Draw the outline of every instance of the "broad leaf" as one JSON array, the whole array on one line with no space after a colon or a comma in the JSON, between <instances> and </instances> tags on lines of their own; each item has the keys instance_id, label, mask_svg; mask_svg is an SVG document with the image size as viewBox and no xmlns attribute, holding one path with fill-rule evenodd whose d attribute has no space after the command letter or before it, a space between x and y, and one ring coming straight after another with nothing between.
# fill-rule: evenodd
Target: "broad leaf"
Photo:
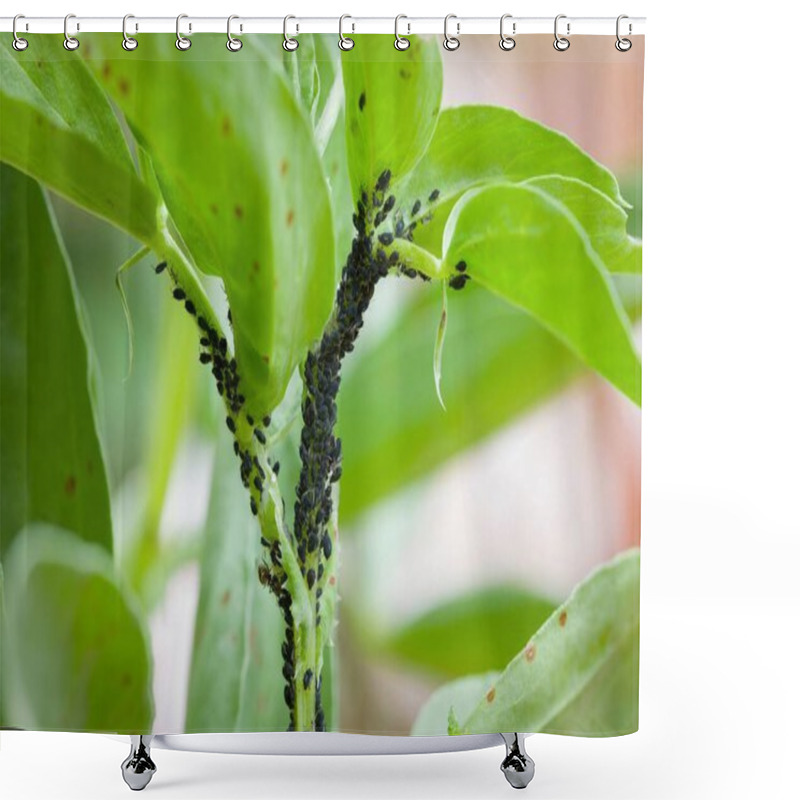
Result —
<instances>
[{"instance_id":1,"label":"broad leaf","mask_svg":"<svg viewBox=\"0 0 800 800\"><path fill-rule=\"evenodd\" d=\"M0 556L4 557L18 531L30 521L47 521L75 531L82 538L112 549L112 528L104 458L96 428L96 417L90 390L91 374L82 312L76 292L72 271L55 226L50 208L39 184L4 164L0 169L0 399L0 437L3 443L0 455Z\"/></svg>"},{"instance_id":2,"label":"broad leaf","mask_svg":"<svg viewBox=\"0 0 800 800\"><path fill-rule=\"evenodd\" d=\"M448 735L448 722L450 718L461 719L465 718L490 688L500 673L494 671L484 674L466 676L446 684L433 692L419 713L412 727L411 735L434 736Z\"/></svg>"},{"instance_id":3,"label":"broad leaf","mask_svg":"<svg viewBox=\"0 0 800 800\"><path fill-rule=\"evenodd\" d=\"M451 293L449 300L447 342L443 359L442 390L448 409L444 412L438 402L431 367L435 333L442 309L439 287L426 287L387 329L374 347L358 352L352 364L346 362L339 403L339 433L342 439L343 459L340 518L345 524L374 503L424 476L451 457L477 443L521 413L552 395L580 372L580 362L530 316L478 287L468 285L464 291ZM396 286L386 285L377 291L396 291Z\"/></svg>"},{"instance_id":4,"label":"broad leaf","mask_svg":"<svg viewBox=\"0 0 800 800\"><path fill-rule=\"evenodd\" d=\"M642 242L627 234L628 215L619 205L595 188L577 179L558 176L547 176L527 181L526 185L542 190L569 209L586 236L593 249L609 272L618 273L642 273Z\"/></svg>"},{"instance_id":5,"label":"broad leaf","mask_svg":"<svg viewBox=\"0 0 800 800\"><path fill-rule=\"evenodd\" d=\"M565 205L537 187L506 184L498 184L469 191L460 199L448 221L444 235L444 274L454 273L457 264L465 261L467 274L476 282L530 313L566 344L588 365L606 378L637 404L641 401L641 365L632 337L629 323L609 275L577 220Z\"/></svg>"},{"instance_id":6,"label":"broad leaf","mask_svg":"<svg viewBox=\"0 0 800 800\"><path fill-rule=\"evenodd\" d=\"M417 199L423 204L421 213L434 212L432 221L415 229L415 241L436 255L441 253L443 229L450 211L457 200L464 192L476 186L498 181L520 182L535 177L554 175L575 178L595 188L621 206L626 206L614 175L595 161L565 135L522 116L513 110L493 106L466 105L442 110L429 148L414 170L395 189L403 208L411 208Z\"/></svg>"},{"instance_id":7,"label":"broad leaf","mask_svg":"<svg viewBox=\"0 0 800 800\"><path fill-rule=\"evenodd\" d=\"M450 678L502 669L524 645L531 634L548 618L555 608L555 604L522 588L511 586L492 586L448 601L422 615L391 635L380 647L380 651L410 665Z\"/></svg>"},{"instance_id":8,"label":"broad leaf","mask_svg":"<svg viewBox=\"0 0 800 800\"><path fill-rule=\"evenodd\" d=\"M608 736L634 732L638 722L639 551L632 550L622 554L598 569L576 588L568 600L557 609L501 673L443 687L434 697L437 714L423 708L414 732L431 735L442 732L447 725L461 733L528 732L548 731L574 735ZM449 694L454 713L445 719L442 714ZM475 689L484 681L480 699L475 698ZM469 711L469 696L470 691L475 702Z\"/></svg>"},{"instance_id":9,"label":"broad leaf","mask_svg":"<svg viewBox=\"0 0 800 800\"><path fill-rule=\"evenodd\" d=\"M4 628L2 686L5 723L19 728L40 730L148 733L153 720L154 706L150 685L152 662L142 613L116 582L111 556L97 544L89 543L58 527L35 525L25 529L10 549L5 568L6 623Z\"/></svg>"},{"instance_id":10,"label":"broad leaf","mask_svg":"<svg viewBox=\"0 0 800 800\"><path fill-rule=\"evenodd\" d=\"M381 173L389 169L395 182L410 171L424 153L436 126L442 94L442 70L439 41L433 37L410 37L411 46L403 52L393 47L394 36L369 34L354 37L355 47L342 55L342 68L346 99L346 124L348 161L353 198L360 197L362 190L371 191Z\"/></svg>"},{"instance_id":11,"label":"broad leaf","mask_svg":"<svg viewBox=\"0 0 800 800\"><path fill-rule=\"evenodd\" d=\"M118 122L106 97L79 56L65 51L59 36L37 37L35 45L22 52L0 47L0 159L41 181L73 202L106 219L145 242L150 242L155 232L156 213L154 197L138 177Z\"/></svg>"},{"instance_id":12,"label":"broad leaf","mask_svg":"<svg viewBox=\"0 0 800 800\"><path fill-rule=\"evenodd\" d=\"M195 40L190 51L177 52L172 35L152 35L134 52L123 52L115 35L93 36L93 67L126 116L139 141L151 157L168 209L199 269L223 278L233 316L233 329L242 390L252 414L259 417L272 410L282 396L294 368L320 333L332 309L334 285L334 239L329 195L311 124L289 87L282 64L279 37L273 37L275 59L265 58L258 47L231 54L224 47L225 36L208 35ZM202 131L202 146L189 145Z\"/></svg>"},{"instance_id":13,"label":"broad leaf","mask_svg":"<svg viewBox=\"0 0 800 800\"><path fill-rule=\"evenodd\" d=\"M230 447L230 437L226 428L219 437L201 560L200 592L196 617L185 732L285 730L289 721L288 708L284 702L281 647L284 635L284 624L274 596L259 583L256 568L262 552L259 526L249 510L247 494L240 482L237 460Z\"/></svg>"}]
</instances>

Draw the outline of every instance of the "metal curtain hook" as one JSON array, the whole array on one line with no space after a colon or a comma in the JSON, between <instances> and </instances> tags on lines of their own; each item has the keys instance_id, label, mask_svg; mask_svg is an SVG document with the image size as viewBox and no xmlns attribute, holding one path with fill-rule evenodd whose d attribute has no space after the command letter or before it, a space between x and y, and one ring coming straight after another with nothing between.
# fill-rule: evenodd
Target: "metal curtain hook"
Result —
<instances>
[{"instance_id":1,"label":"metal curtain hook","mask_svg":"<svg viewBox=\"0 0 800 800\"><path fill-rule=\"evenodd\" d=\"M407 19L407 15L398 15L395 19L395 39L394 46L399 51L404 51L410 47L410 40L399 35L399 21L402 19ZM410 33L410 24L407 23L408 33Z\"/></svg>"},{"instance_id":2,"label":"metal curtain hook","mask_svg":"<svg viewBox=\"0 0 800 800\"><path fill-rule=\"evenodd\" d=\"M69 51L75 51L79 46L79 41L77 38L70 36L68 29L69 20L76 18L76 14L67 14L64 19L64 40L63 47ZM79 30L79 25L76 29Z\"/></svg>"},{"instance_id":3,"label":"metal curtain hook","mask_svg":"<svg viewBox=\"0 0 800 800\"><path fill-rule=\"evenodd\" d=\"M559 19L567 19L566 15L560 14L555 17L554 26L554 33L555 37L554 44L554 48L559 51L562 52L568 49L570 45L570 43L568 39L559 35L558 28ZM568 21L566 33L570 35L570 24Z\"/></svg>"},{"instance_id":4,"label":"metal curtain hook","mask_svg":"<svg viewBox=\"0 0 800 800\"><path fill-rule=\"evenodd\" d=\"M13 41L12 45L15 50L20 52L25 50L28 46L28 41L25 39L18 36L17 31L17 21L20 19L25 19L24 15L19 14L14 16L12 25Z\"/></svg>"},{"instance_id":5,"label":"metal curtain hook","mask_svg":"<svg viewBox=\"0 0 800 800\"><path fill-rule=\"evenodd\" d=\"M176 19L176 41L175 45L178 50L185 51L191 47L191 40L185 37L181 34L180 25L182 19L188 18L188 14L179 14ZM190 27L190 32L191 30L191 24Z\"/></svg>"},{"instance_id":6,"label":"metal curtain hook","mask_svg":"<svg viewBox=\"0 0 800 800\"><path fill-rule=\"evenodd\" d=\"M623 19L629 19L628 15L621 15L617 17L616 28L616 39L615 46L618 51L622 52L626 52L632 48L632 41L629 39L620 37L620 24ZM628 25L628 33L630 34L632 30L630 23Z\"/></svg>"},{"instance_id":7,"label":"metal curtain hook","mask_svg":"<svg viewBox=\"0 0 800 800\"><path fill-rule=\"evenodd\" d=\"M500 36L499 47L505 51L511 51L515 46L516 42L511 36L507 36L504 31L504 24L506 19L512 19L512 14L503 14L500 20ZM512 22L512 33L516 33L516 28L515 23Z\"/></svg>"},{"instance_id":8,"label":"metal curtain hook","mask_svg":"<svg viewBox=\"0 0 800 800\"><path fill-rule=\"evenodd\" d=\"M297 49L299 45L299 43L297 39L289 37L287 28L289 20L293 20L297 18L291 15L287 15L284 19L283 32L284 37L283 48L287 51L291 52Z\"/></svg>"},{"instance_id":9,"label":"metal curtain hook","mask_svg":"<svg viewBox=\"0 0 800 800\"><path fill-rule=\"evenodd\" d=\"M229 51L233 52L237 52L242 49L243 44L242 40L232 36L231 29L231 24L234 19L239 19L238 15L232 15L228 17L227 26L227 41L226 46Z\"/></svg>"},{"instance_id":10,"label":"metal curtain hook","mask_svg":"<svg viewBox=\"0 0 800 800\"><path fill-rule=\"evenodd\" d=\"M353 39L348 37L345 37L343 33L343 24L345 19L352 19L351 15L345 14L340 17L339 24L339 39L338 46L343 51L348 51L352 49L355 43Z\"/></svg>"},{"instance_id":11,"label":"metal curtain hook","mask_svg":"<svg viewBox=\"0 0 800 800\"><path fill-rule=\"evenodd\" d=\"M443 47L449 51L455 51L460 45L460 40L455 36L450 36L448 32L448 24L450 19L457 19L456 14L448 14L444 20L444 34ZM457 21L456 26L456 33L458 34L460 29L460 25Z\"/></svg>"},{"instance_id":12,"label":"metal curtain hook","mask_svg":"<svg viewBox=\"0 0 800 800\"><path fill-rule=\"evenodd\" d=\"M136 49L138 45L138 41L134 38L129 36L127 33L127 20L136 18L131 14L127 14L123 17L122 26L122 33L123 37L121 45L127 51L131 51Z\"/></svg>"}]
</instances>

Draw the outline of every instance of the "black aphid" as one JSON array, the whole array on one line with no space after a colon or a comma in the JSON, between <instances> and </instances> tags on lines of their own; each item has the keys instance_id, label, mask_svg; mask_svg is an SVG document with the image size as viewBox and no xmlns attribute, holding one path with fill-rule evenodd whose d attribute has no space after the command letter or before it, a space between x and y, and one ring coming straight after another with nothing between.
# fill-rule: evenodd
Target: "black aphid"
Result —
<instances>
[{"instance_id":1,"label":"black aphid","mask_svg":"<svg viewBox=\"0 0 800 800\"><path fill-rule=\"evenodd\" d=\"M192 315L195 315L196 311L194 304L191 300L187 299L185 302L186 311Z\"/></svg>"},{"instance_id":2,"label":"black aphid","mask_svg":"<svg viewBox=\"0 0 800 800\"><path fill-rule=\"evenodd\" d=\"M262 445L266 445L266 437L263 431L259 428L254 428L254 434L258 440Z\"/></svg>"},{"instance_id":3,"label":"black aphid","mask_svg":"<svg viewBox=\"0 0 800 800\"><path fill-rule=\"evenodd\" d=\"M211 362L212 358L212 357L209 353L203 352L201 353L200 354L199 359L202 364L207 364Z\"/></svg>"},{"instance_id":4,"label":"black aphid","mask_svg":"<svg viewBox=\"0 0 800 800\"><path fill-rule=\"evenodd\" d=\"M398 237L402 236L405 226L404 221L401 219L397 221L395 228L395 235Z\"/></svg>"},{"instance_id":5,"label":"black aphid","mask_svg":"<svg viewBox=\"0 0 800 800\"><path fill-rule=\"evenodd\" d=\"M388 214L391 211L395 204L395 199L394 195L390 195L387 199L384 204L383 209L384 214Z\"/></svg>"},{"instance_id":6,"label":"black aphid","mask_svg":"<svg viewBox=\"0 0 800 800\"><path fill-rule=\"evenodd\" d=\"M360 95L358 103L360 112L361 111L363 111L366 101L366 93L362 92Z\"/></svg>"},{"instance_id":7,"label":"black aphid","mask_svg":"<svg viewBox=\"0 0 800 800\"><path fill-rule=\"evenodd\" d=\"M200 342L201 346L207 347L210 343L208 338L205 337L201 337Z\"/></svg>"},{"instance_id":8,"label":"black aphid","mask_svg":"<svg viewBox=\"0 0 800 800\"><path fill-rule=\"evenodd\" d=\"M248 414L246 418L249 425L252 426L254 425L254 420L252 416Z\"/></svg>"},{"instance_id":9,"label":"black aphid","mask_svg":"<svg viewBox=\"0 0 800 800\"><path fill-rule=\"evenodd\" d=\"M438 198L440 194L440 190L436 189L431 192L431 193L428 198L431 203L435 202Z\"/></svg>"},{"instance_id":10,"label":"black aphid","mask_svg":"<svg viewBox=\"0 0 800 800\"><path fill-rule=\"evenodd\" d=\"M198 316L197 322L199 327L204 331L207 332L211 329L204 317Z\"/></svg>"},{"instance_id":11,"label":"black aphid","mask_svg":"<svg viewBox=\"0 0 800 800\"><path fill-rule=\"evenodd\" d=\"M421 202L418 198L418 200L416 200L412 208L411 212L412 216L416 216L419 212L421 208Z\"/></svg>"},{"instance_id":12,"label":"black aphid","mask_svg":"<svg viewBox=\"0 0 800 800\"><path fill-rule=\"evenodd\" d=\"M279 474L280 470L280 466L281 466L279 461L275 461L272 467L272 469L273 473L277 476Z\"/></svg>"},{"instance_id":13,"label":"black aphid","mask_svg":"<svg viewBox=\"0 0 800 800\"><path fill-rule=\"evenodd\" d=\"M303 677L303 683L304 689L308 690L310 688L313 678L313 674L312 670L308 669L305 673Z\"/></svg>"},{"instance_id":14,"label":"black aphid","mask_svg":"<svg viewBox=\"0 0 800 800\"><path fill-rule=\"evenodd\" d=\"M161 273L166 269L167 265L166 261L161 261L163 262L160 262L156 265L155 270L156 274L160 274Z\"/></svg>"},{"instance_id":15,"label":"black aphid","mask_svg":"<svg viewBox=\"0 0 800 800\"><path fill-rule=\"evenodd\" d=\"M380 234L378 238L381 244L385 246L390 246L394 240L394 235L390 232L385 232Z\"/></svg>"},{"instance_id":16,"label":"black aphid","mask_svg":"<svg viewBox=\"0 0 800 800\"><path fill-rule=\"evenodd\" d=\"M256 503L255 499L251 497L250 500L250 505L251 511L254 516L257 516L258 512L257 504Z\"/></svg>"},{"instance_id":17,"label":"black aphid","mask_svg":"<svg viewBox=\"0 0 800 800\"><path fill-rule=\"evenodd\" d=\"M184 300L186 296L185 292L181 287L177 287L172 291L173 297L177 300Z\"/></svg>"},{"instance_id":18,"label":"black aphid","mask_svg":"<svg viewBox=\"0 0 800 800\"><path fill-rule=\"evenodd\" d=\"M466 271L467 267L467 265L465 261L461 260L455 265L455 269L459 272L462 273Z\"/></svg>"},{"instance_id":19,"label":"black aphid","mask_svg":"<svg viewBox=\"0 0 800 800\"><path fill-rule=\"evenodd\" d=\"M323 537L322 542L322 548L326 559L330 559L332 552L332 542L330 537L328 533L326 532Z\"/></svg>"},{"instance_id":20,"label":"black aphid","mask_svg":"<svg viewBox=\"0 0 800 800\"><path fill-rule=\"evenodd\" d=\"M391 179L391 172L388 168L381 173L376 183L376 192L384 192L388 186Z\"/></svg>"},{"instance_id":21,"label":"black aphid","mask_svg":"<svg viewBox=\"0 0 800 800\"><path fill-rule=\"evenodd\" d=\"M267 415L263 417L262 421L263 425L265 428L269 426L271 421L271 416Z\"/></svg>"},{"instance_id":22,"label":"black aphid","mask_svg":"<svg viewBox=\"0 0 800 800\"><path fill-rule=\"evenodd\" d=\"M463 289L469 279L468 275L464 273L457 274L458 275L451 277L448 283L449 286L454 289L457 290Z\"/></svg>"},{"instance_id":23,"label":"black aphid","mask_svg":"<svg viewBox=\"0 0 800 800\"><path fill-rule=\"evenodd\" d=\"M316 579L316 573L313 569L309 569L306 576L309 589L312 589L315 583Z\"/></svg>"},{"instance_id":24,"label":"black aphid","mask_svg":"<svg viewBox=\"0 0 800 800\"><path fill-rule=\"evenodd\" d=\"M230 416L226 416L226 424L229 430L233 433L236 431L235 424L233 420Z\"/></svg>"}]
</instances>

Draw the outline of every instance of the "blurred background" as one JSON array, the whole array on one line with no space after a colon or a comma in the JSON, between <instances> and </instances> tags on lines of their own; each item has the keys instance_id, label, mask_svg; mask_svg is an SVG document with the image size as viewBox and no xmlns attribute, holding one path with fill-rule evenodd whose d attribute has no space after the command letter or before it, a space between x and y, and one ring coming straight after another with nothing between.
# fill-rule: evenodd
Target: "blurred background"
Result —
<instances>
[{"instance_id":1,"label":"blurred background","mask_svg":"<svg viewBox=\"0 0 800 800\"><path fill-rule=\"evenodd\" d=\"M451 293L442 374L443 411L434 392L432 357L441 303L438 288L391 279L383 282L368 313L362 338L345 366L339 411L345 469L340 492L341 600L335 677L340 690L338 730L406 734L433 688L458 675L459 661L435 650L441 632L464 625L484 648L463 670L500 668L529 638L536 611L560 602L593 567L639 541L641 411L610 387L578 366L570 355L529 318L474 287ZM156 732L183 732L199 582L199 560L221 412L211 380L197 361L196 331L149 268L136 267L123 278L134 328L131 374L125 314L114 284L114 271L134 252L135 244L111 227L53 199L88 317L96 361L103 437L108 463L120 568L138 576L137 589L148 611L155 665ZM551 37L524 37L509 54L498 49L496 36L470 36L452 53L445 53L444 104L487 103L507 106L565 133L616 174L632 208L629 232L640 236L643 45L620 55L609 37L584 37L564 54L554 51ZM638 318L641 306L637 280L619 281L631 317ZM489 625L491 613L508 625Z\"/></svg>"}]
</instances>

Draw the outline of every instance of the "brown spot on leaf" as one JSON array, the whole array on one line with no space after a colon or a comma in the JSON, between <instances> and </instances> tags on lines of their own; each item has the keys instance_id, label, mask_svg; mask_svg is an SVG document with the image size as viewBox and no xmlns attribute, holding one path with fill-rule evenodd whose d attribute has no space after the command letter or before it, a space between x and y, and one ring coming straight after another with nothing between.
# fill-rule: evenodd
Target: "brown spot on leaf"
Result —
<instances>
[{"instance_id":1,"label":"brown spot on leaf","mask_svg":"<svg viewBox=\"0 0 800 800\"><path fill-rule=\"evenodd\" d=\"M218 207L216 204L212 203L210 206L210 210L212 214L217 215L218 213Z\"/></svg>"},{"instance_id":2,"label":"brown spot on leaf","mask_svg":"<svg viewBox=\"0 0 800 800\"><path fill-rule=\"evenodd\" d=\"M229 603L230 599L230 590L226 590L223 595L222 598L221 602L223 606L227 605Z\"/></svg>"},{"instance_id":3,"label":"brown spot on leaf","mask_svg":"<svg viewBox=\"0 0 800 800\"><path fill-rule=\"evenodd\" d=\"M566 624L567 620L567 611L565 610L560 613L558 620L559 625L563 628Z\"/></svg>"},{"instance_id":4,"label":"brown spot on leaf","mask_svg":"<svg viewBox=\"0 0 800 800\"><path fill-rule=\"evenodd\" d=\"M525 649L524 653L526 661L530 663L535 659L536 653L536 646L530 643Z\"/></svg>"},{"instance_id":5,"label":"brown spot on leaf","mask_svg":"<svg viewBox=\"0 0 800 800\"><path fill-rule=\"evenodd\" d=\"M280 163L280 172L281 176L285 176L288 172L289 166L287 159L283 158Z\"/></svg>"},{"instance_id":6,"label":"brown spot on leaf","mask_svg":"<svg viewBox=\"0 0 800 800\"><path fill-rule=\"evenodd\" d=\"M243 209L241 205L237 204L234 208L234 213L237 218L240 219L243 217Z\"/></svg>"},{"instance_id":7,"label":"brown spot on leaf","mask_svg":"<svg viewBox=\"0 0 800 800\"><path fill-rule=\"evenodd\" d=\"M339 166L338 162L334 162L331 167L331 172L332 176L336 176L338 174Z\"/></svg>"},{"instance_id":8,"label":"brown spot on leaf","mask_svg":"<svg viewBox=\"0 0 800 800\"><path fill-rule=\"evenodd\" d=\"M491 687L486 696L486 699L488 703L492 703L493 702L495 698L496 692L494 687Z\"/></svg>"},{"instance_id":9,"label":"brown spot on leaf","mask_svg":"<svg viewBox=\"0 0 800 800\"><path fill-rule=\"evenodd\" d=\"M256 273L260 272L260 264L258 260L254 260L252 264L252 270L255 274Z\"/></svg>"},{"instance_id":10,"label":"brown spot on leaf","mask_svg":"<svg viewBox=\"0 0 800 800\"><path fill-rule=\"evenodd\" d=\"M132 675L128 672L124 672L121 677L121 685L124 687L130 686L132 682Z\"/></svg>"},{"instance_id":11,"label":"brown spot on leaf","mask_svg":"<svg viewBox=\"0 0 800 800\"><path fill-rule=\"evenodd\" d=\"M107 80L110 76L111 72L111 65L109 61L104 61L102 69L102 74L103 78Z\"/></svg>"},{"instance_id":12,"label":"brown spot on leaf","mask_svg":"<svg viewBox=\"0 0 800 800\"><path fill-rule=\"evenodd\" d=\"M232 128L231 127L231 121L227 115L223 117L222 124L222 135L226 137L230 136Z\"/></svg>"},{"instance_id":13,"label":"brown spot on leaf","mask_svg":"<svg viewBox=\"0 0 800 800\"><path fill-rule=\"evenodd\" d=\"M287 213L286 217L286 221L287 227L291 227L293 223L294 219L294 213L293 209L290 209Z\"/></svg>"},{"instance_id":14,"label":"brown spot on leaf","mask_svg":"<svg viewBox=\"0 0 800 800\"><path fill-rule=\"evenodd\" d=\"M123 77L118 80L118 85L120 93L124 96L128 96L130 92L130 82L125 78Z\"/></svg>"},{"instance_id":15,"label":"brown spot on leaf","mask_svg":"<svg viewBox=\"0 0 800 800\"><path fill-rule=\"evenodd\" d=\"M407 80L411 78L411 74L407 69L403 68L399 69L399 74L402 79Z\"/></svg>"},{"instance_id":16,"label":"brown spot on leaf","mask_svg":"<svg viewBox=\"0 0 800 800\"><path fill-rule=\"evenodd\" d=\"M65 481L64 490L67 495L72 496L75 494L76 488L76 480L74 475L69 475Z\"/></svg>"},{"instance_id":17,"label":"brown spot on leaf","mask_svg":"<svg viewBox=\"0 0 800 800\"><path fill-rule=\"evenodd\" d=\"M267 365L269 365L270 361L270 360L269 356L265 354L266 355L262 355L261 360Z\"/></svg>"}]
</instances>

